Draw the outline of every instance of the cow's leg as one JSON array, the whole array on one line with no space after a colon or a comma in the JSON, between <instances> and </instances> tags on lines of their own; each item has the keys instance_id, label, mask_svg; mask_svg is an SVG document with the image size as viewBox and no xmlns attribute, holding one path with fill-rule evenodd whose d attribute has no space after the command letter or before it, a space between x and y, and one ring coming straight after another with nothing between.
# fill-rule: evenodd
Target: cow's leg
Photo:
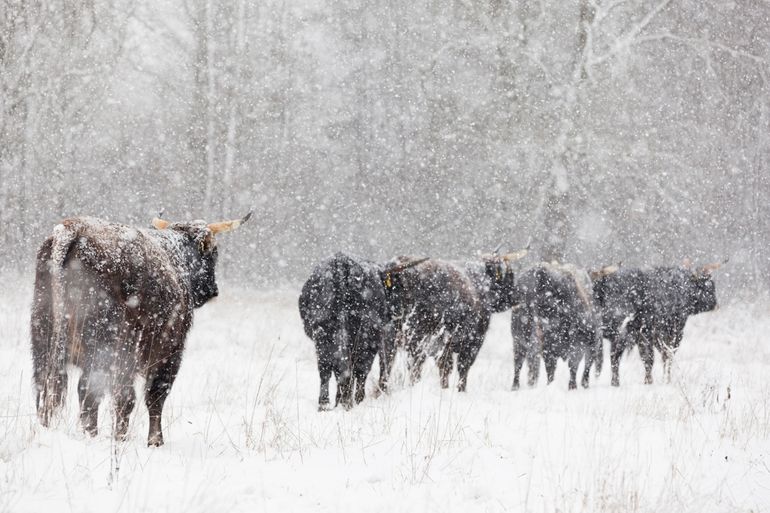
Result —
<instances>
[{"instance_id":1,"label":"cow's leg","mask_svg":"<svg viewBox=\"0 0 770 513\"><path fill-rule=\"evenodd\" d=\"M352 366L350 360L352 356L351 354L336 361L334 371L335 377L337 384L337 391L335 401L335 406L341 405L346 409L352 408L352 388L354 384L354 379Z\"/></svg>"},{"instance_id":2,"label":"cow's leg","mask_svg":"<svg viewBox=\"0 0 770 513\"><path fill-rule=\"evenodd\" d=\"M671 383L671 369L674 355L681 343L683 335L682 330L679 330L672 341L669 345L664 345L661 349L661 353L664 369L665 378L667 383Z\"/></svg>"},{"instance_id":3,"label":"cow's leg","mask_svg":"<svg viewBox=\"0 0 770 513\"><path fill-rule=\"evenodd\" d=\"M483 334L480 338L476 336L465 342L458 354L457 365L459 377L458 384L458 391L462 393L466 391L468 373L477 356L483 341Z\"/></svg>"},{"instance_id":4,"label":"cow's leg","mask_svg":"<svg viewBox=\"0 0 770 513\"><path fill-rule=\"evenodd\" d=\"M421 374L422 368L427 357L421 343L414 343L409 345L409 356L407 362L410 378L410 384L414 385L416 383L421 379Z\"/></svg>"},{"instance_id":5,"label":"cow's leg","mask_svg":"<svg viewBox=\"0 0 770 513\"><path fill-rule=\"evenodd\" d=\"M366 349L360 352L356 355L353 367L353 376L355 383L355 389L354 398L355 404L362 402L365 397L365 389L367 378L374 362L374 358L378 352L374 349L377 346L370 340L369 344L365 344ZM375 338L377 334L373 333L369 337Z\"/></svg>"},{"instance_id":6,"label":"cow's leg","mask_svg":"<svg viewBox=\"0 0 770 513\"><path fill-rule=\"evenodd\" d=\"M513 347L514 371L514 375L513 379L512 390L518 390L520 385L520 372L522 368L526 355L526 351L524 346L521 342L514 339Z\"/></svg>"},{"instance_id":7,"label":"cow's leg","mask_svg":"<svg viewBox=\"0 0 770 513\"><path fill-rule=\"evenodd\" d=\"M586 365L583 374L581 381L581 386L584 388L589 388L590 384L590 366Z\"/></svg>"},{"instance_id":8,"label":"cow's leg","mask_svg":"<svg viewBox=\"0 0 770 513\"><path fill-rule=\"evenodd\" d=\"M357 370L359 369L354 369L353 375L350 384L350 404L351 408L355 404L362 402L365 397L365 386L368 372Z\"/></svg>"},{"instance_id":9,"label":"cow's leg","mask_svg":"<svg viewBox=\"0 0 770 513\"><path fill-rule=\"evenodd\" d=\"M373 364L375 357L377 353L376 349L379 335L375 331L371 331L366 336L363 345L364 349L355 354L353 365L353 375L355 383L355 388L354 399L356 405L362 402L365 397L365 389L366 381Z\"/></svg>"},{"instance_id":10,"label":"cow's leg","mask_svg":"<svg viewBox=\"0 0 770 513\"><path fill-rule=\"evenodd\" d=\"M664 376L666 383L671 383L671 359L672 355L668 347L661 347L661 356L663 367L664 372Z\"/></svg>"},{"instance_id":11,"label":"cow's leg","mask_svg":"<svg viewBox=\"0 0 770 513\"><path fill-rule=\"evenodd\" d=\"M599 337L599 339L591 350L592 352L592 364L595 368L595 377L600 377L603 368L604 350L604 342L602 337Z\"/></svg>"},{"instance_id":12,"label":"cow's leg","mask_svg":"<svg viewBox=\"0 0 770 513\"><path fill-rule=\"evenodd\" d=\"M352 406L352 394L353 378L350 372L335 372L335 376L337 383L337 391L335 403L335 406L341 405L346 409L350 409Z\"/></svg>"},{"instance_id":13,"label":"cow's leg","mask_svg":"<svg viewBox=\"0 0 770 513\"><path fill-rule=\"evenodd\" d=\"M318 411L322 411L328 409L329 403L329 383L332 372L331 366L325 363L319 362L318 367L320 379L320 385Z\"/></svg>"},{"instance_id":14,"label":"cow's leg","mask_svg":"<svg viewBox=\"0 0 770 513\"><path fill-rule=\"evenodd\" d=\"M619 386L619 367L620 359L623 353L625 345L620 335L613 337L610 341L611 351L610 353L612 378L611 381L611 385L616 387Z\"/></svg>"},{"instance_id":15,"label":"cow's leg","mask_svg":"<svg viewBox=\"0 0 770 513\"><path fill-rule=\"evenodd\" d=\"M653 384L652 371L654 360L654 353L652 340L647 337L641 337L638 343L639 351L640 356L644 364L645 370L644 384Z\"/></svg>"},{"instance_id":16,"label":"cow's leg","mask_svg":"<svg viewBox=\"0 0 770 513\"><path fill-rule=\"evenodd\" d=\"M543 359L545 364L547 379L547 383L550 384L554 379L555 370L557 361L557 359L554 355L549 352L543 352Z\"/></svg>"},{"instance_id":17,"label":"cow's leg","mask_svg":"<svg viewBox=\"0 0 770 513\"><path fill-rule=\"evenodd\" d=\"M128 428L130 415L134 408L136 400L135 393L133 386L133 374L117 380L113 385L112 390L112 395L114 406L114 418L113 435L116 440L122 441L126 439Z\"/></svg>"},{"instance_id":18,"label":"cow's leg","mask_svg":"<svg viewBox=\"0 0 770 513\"><path fill-rule=\"evenodd\" d=\"M327 335L327 330L320 328L315 330L312 337L315 343L317 359L317 367L319 374L320 382L319 391L318 410L321 411L328 409L329 403L329 383L333 369L334 353L334 346L333 337Z\"/></svg>"},{"instance_id":19,"label":"cow's leg","mask_svg":"<svg viewBox=\"0 0 770 513\"><path fill-rule=\"evenodd\" d=\"M366 375L358 377L355 378L355 391L354 398L355 404L361 403L365 397L365 391Z\"/></svg>"},{"instance_id":20,"label":"cow's leg","mask_svg":"<svg viewBox=\"0 0 770 513\"><path fill-rule=\"evenodd\" d=\"M397 349L397 346L394 333L384 333L383 338L382 345L379 352L379 365L380 373L378 383L378 389L376 394L388 392L389 382Z\"/></svg>"},{"instance_id":21,"label":"cow's leg","mask_svg":"<svg viewBox=\"0 0 770 513\"><path fill-rule=\"evenodd\" d=\"M156 367L150 371L145 384L145 403L149 413L149 423L148 446L160 446L164 443L161 424L163 407L178 372L181 361L180 355L176 353L167 358L165 362L160 366Z\"/></svg>"},{"instance_id":22,"label":"cow's leg","mask_svg":"<svg viewBox=\"0 0 770 513\"><path fill-rule=\"evenodd\" d=\"M570 381L569 379L568 389L571 390L577 389L577 381L576 383L577 372L581 358L580 359L580 355L576 355L574 350L568 357L568 363L570 374Z\"/></svg>"},{"instance_id":23,"label":"cow's leg","mask_svg":"<svg viewBox=\"0 0 770 513\"><path fill-rule=\"evenodd\" d=\"M84 368L78 383L78 391L80 407L80 421L82 429L90 436L96 436L98 433L98 409L104 395L104 386L97 377L96 372L92 383L91 378L91 367Z\"/></svg>"},{"instance_id":24,"label":"cow's leg","mask_svg":"<svg viewBox=\"0 0 770 513\"><path fill-rule=\"evenodd\" d=\"M451 337L445 335L445 344L441 356L439 357L438 364L440 375L440 384L442 389L448 388L449 382L449 377L453 369L453 354L451 346Z\"/></svg>"},{"instance_id":25,"label":"cow's leg","mask_svg":"<svg viewBox=\"0 0 770 513\"><path fill-rule=\"evenodd\" d=\"M382 393L388 393L388 383L392 365L389 360L386 360L387 356L382 351L379 355L379 376L377 388L374 393L374 396L377 397Z\"/></svg>"},{"instance_id":26,"label":"cow's leg","mask_svg":"<svg viewBox=\"0 0 770 513\"><path fill-rule=\"evenodd\" d=\"M542 353L545 362L545 355L543 354L544 338L544 334L541 320L536 320L530 323L529 331L530 335L529 341L531 345L528 349L528 386L532 387L538 382L540 367L540 358Z\"/></svg>"},{"instance_id":27,"label":"cow's leg","mask_svg":"<svg viewBox=\"0 0 770 513\"><path fill-rule=\"evenodd\" d=\"M538 351L533 349L530 349L527 354L528 376L528 387L534 387L537 382L539 377L540 365L540 355Z\"/></svg>"},{"instance_id":28,"label":"cow's leg","mask_svg":"<svg viewBox=\"0 0 770 513\"><path fill-rule=\"evenodd\" d=\"M669 344L661 343L659 348L661 355L662 362L664 371L664 375L666 383L671 383L671 370L672 362L674 354L674 343Z\"/></svg>"},{"instance_id":29,"label":"cow's leg","mask_svg":"<svg viewBox=\"0 0 770 513\"><path fill-rule=\"evenodd\" d=\"M585 352L585 360L583 373L581 381L581 385L584 389L589 387L591 367L593 366L594 356L594 348L588 347ZM578 356L578 364L580 360ZM577 370L577 365L575 367Z\"/></svg>"}]
</instances>

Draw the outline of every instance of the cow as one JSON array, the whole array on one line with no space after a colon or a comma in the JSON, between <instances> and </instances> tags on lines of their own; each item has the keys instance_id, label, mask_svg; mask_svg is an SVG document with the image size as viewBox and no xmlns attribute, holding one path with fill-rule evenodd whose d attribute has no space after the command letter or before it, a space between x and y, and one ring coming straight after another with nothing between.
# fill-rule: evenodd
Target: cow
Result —
<instances>
[{"instance_id":1,"label":"cow","mask_svg":"<svg viewBox=\"0 0 770 513\"><path fill-rule=\"evenodd\" d=\"M715 262L694 270L687 267L659 267L644 269L609 266L592 274L595 300L601 311L604 336L610 341L611 352L612 386L619 386L619 364L623 351L637 344L645 369L644 384L651 384L655 349L659 350L663 362L665 380L670 383L672 360L681 343L685 324L689 316L713 310L718 306L712 273L722 265Z\"/></svg>"},{"instance_id":2,"label":"cow","mask_svg":"<svg viewBox=\"0 0 770 513\"><path fill-rule=\"evenodd\" d=\"M161 424L163 406L179 370L187 334L191 326L194 310L219 294L214 272L218 253L215 236L235 229L250 218L251 212L241 219L208 224L202 221L175 223L156 218L151 229L135 228L90 217L75 217L62 220L38 250L31 320L31 342L38 419L47 428L63 403L67 389L67 363L83 369L77 386L81 426L88 435L96 436L99 404L107 392L111 394L114 412L113 437L125 441L130 415L135 405L134 378L138 375L145 377L144 398L149 414L148 446L161 446L164 442Z\"/></svg>"},{"instance_id":3,"label":"cow","mask_svg":"<svg viewBox=\"0 0 770 513\"><path fill-rule=\"evenodd\" d=\"M429 260L400 274L390 288L391 300L402 313L395 319L398 336L406 350L411 383L420 379L422 367L428 356L436 358L439 369L441 388L448 388L449 378L454 366L454 355L457 355L458 391L466 391L468 373L480 350L493 313L504 311L511 307L515 299L515 282L510 263L526 255L527 249L506 255L488 255L475 262L462 263L439 260Z\"/></svg>"},{"instance_id":4,"label":"cow","mask_svg":"<svg viewBox=\"0 0 770 513\"><path fill-rule=\"evenodd\" d=\"M570 372L569 389L577 389L577 372L580 361L585 360L581 384L586 389L589 385L591 366L596 363L597 373L601 371L600 363L603 357L600 324L593 305L591 283L587 273L573 266L553 263L543 263L526 270L517 281L518 298L512 312L511 329L513 339L514 371L512 390L517 390L520 385L520 371L526 358L528 365L528 386L534 386L538 379L541 355L545 365L548 384L553 381L557 361L561 358L568 362Z\"/></svg>"},{"instance_id":5,"label":"cow","mask_svg":"<svg viewBox=\"0 0 770 513\"><path fill-rule=\"evenodd\" d=\"M386 391L390 366L388 358L394 352L388 347L394 340L392 317L393 312L385 289L398 274L409 267L419 264L422 260L378 264L339 252L316 265L302 288L299 298L299 310L305 333L315 344L317 363L320 378L319 411L329 409L329 381L333 372L337 383L336 406L341 404L346 410L363 401L365 394L365 382L376 355L380 356L379 390Z\"/></svg>"}]
</instances>

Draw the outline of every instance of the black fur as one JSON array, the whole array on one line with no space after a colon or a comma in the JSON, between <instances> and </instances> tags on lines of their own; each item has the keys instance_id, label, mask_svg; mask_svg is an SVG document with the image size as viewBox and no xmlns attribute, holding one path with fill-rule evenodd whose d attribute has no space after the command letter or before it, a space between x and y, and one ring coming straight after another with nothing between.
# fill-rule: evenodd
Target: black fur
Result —
<instances>
[{"instance_id":1,"label":"black fur","mask_svg":"<svg viewBox=\"0 0 770 513\"><path fill-rule=\"evenodd\" d=\"M514 368L513 390L519 389L520 373L525 358L528 363L528 383L531 387L537 382L541 355L544 360L548 383L552 382L558 358L567 360L570 370L569 390L577 387L576 377L580 360L585 360L581 383L584 388L589 386L591 364L602 359L600 326L592 304L589 279L580 280L579 270L547 264L542 264L526 271L517 282L519 300L512 313L511 331L513 336Z\"/></svg>"},{"instance_id":2,"label":"black fur","mask_svg":"<svg viewBox=\"0 0 770 513\"><path fill-rule=\"evenodd\" d=\"M670 381L671 362L681 343L684 327L689 316L712 310L717 306L715 286L711 275L707 272L674 267L658 267L651 269L621 269L614 273L600 277L593 286L596 302L601 311L604 336L610 341L611 351L612 385L619 386L619 362L623 351L637 344L645 369L644 383L651 384L655 348L661 353L666 379Z\"/></svg>"},{"instance_id":3,"label":"black fur","mask_svg":"<svg viewBox=\"0 0 770 513\"><path fill-rule=\"evenodd\" d=\"M304 285L299 298L299 310L307 336L315 343L320 380L319 409L325 409L329 403L328 383L333 372L337 383L335 406L340 403L347 409L364 399L366 379L371 368L375 355L380 354L380 388L385 389L387 382L388 357L393 351L387 348L393 341L391 314L385 291L385 267L340 253L317 264Z\"/></svg>"}]
</instances>

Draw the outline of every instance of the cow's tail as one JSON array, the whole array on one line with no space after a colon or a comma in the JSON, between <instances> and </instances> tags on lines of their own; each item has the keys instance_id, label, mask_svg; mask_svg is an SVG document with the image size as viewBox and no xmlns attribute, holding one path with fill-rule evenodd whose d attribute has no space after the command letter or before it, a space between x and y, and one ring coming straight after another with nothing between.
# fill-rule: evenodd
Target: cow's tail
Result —
<instances>
[{"instance_id":1,"label":"cow's tail","mask_svg":"<svg viewBox=\"0 0 770 513\"><path fill-rule=\"evenodd\" d=\"M595 371L595 376L598 377L600 376L603 368L604 354L604 342L601 330L599 327L598 331L598 335L596 338L594 347L592 348L593 358L593 363Z\"/></svg>"},{"instance_id":2,"label":"cow's tail","mask_svg":"<svg viewBox=\"0 0 770 513\"><path fill-rule=\"evenodd\" d=\"M49 269L50 275L51 308L52 324L47 349L43 363L45 368L41 375L43 382L38 384L39 393L38 398L38 414L41 424L48 426L53 416L62 405L66 395L66 362L67 322L65 308L64 266L67 255L77 236L77 232L74 228L59 224L54 229L52 240Z\"/></svg>"}]
</instances>

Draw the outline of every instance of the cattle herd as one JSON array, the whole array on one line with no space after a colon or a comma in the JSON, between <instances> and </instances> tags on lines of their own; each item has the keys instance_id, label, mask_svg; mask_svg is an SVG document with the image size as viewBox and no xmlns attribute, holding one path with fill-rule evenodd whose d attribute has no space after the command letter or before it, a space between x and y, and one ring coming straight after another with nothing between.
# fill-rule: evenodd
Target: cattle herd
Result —
<instances>
[{"instance_id":1,"label":"cattle herd","mask_svg":"<svg viewBox=\"0 0 770 513\"><path fill-rule=\"evenodd\" d=\"M716 308L716 294L712 274L720 264L636 269L611 265L592 272L561 263L537 263L514 275L529 250L505 254L494 252L465 262L402 256L380 264L339 253L315 265L299 296L299 311L305 332L315 345L320 383L319 410L330 408L329 381L334 373L337 389L334 404L349 408L365 399L365 383L377 355L380 369L377 393L387 391L397 349L405 351L410 382L419 381L423 366L430 357L438 366L441 387L447 388L456 361L459 391L466 391L469 371L480 351L492 314L510 310L514 363L512 389L517 390L524 361L528 363L528 385L536 384L542 358L550 384L559 358L567 361L570 372L569 389L576 388L578 367L583 362L582 386L588 388L591 370L602 371L603 339L609 339L612 385L619 386L619 362L624 350L637 346L645 368L645 383L651 383L655 348L660 352L667 380L688 316ZM129 416L135 405L134 376L145 377L145 400L150 419L147 445L162 446L161 410L177 375L194 310L219 294L214 274L217 259L216 234L232 231L250 218L251 212L241 219L208 224L202 221L174 223L155 217L150 228L134 228L87 217L70 218L57 225L38 250L31 320L31 336L37 411L40 422L47 427L66 396L68 363L83 369L77 386L82 429L96 436L98 406L107 392L111 395L114 413L113 436L121 441L127 434Z\"/></svg>"},{"instance_id":2,"label":"cattle herd","mask_svg":"<svg viewBox=\"0 0 770 513\"><path fill-rule=\"evenodd\" d=\"M338 385L335 403L348 408L364 399L364 384L375 355L379 355L380 369L378 392L386 391L396 350L405 349L410 382L419 380L423 363L431 356L438 366L441 387L447 389L456 358L459 391L466 391L469 371L482 345L492 314L510 310L514 361L512 390L519 389L522 364L528 362L528 385L536 384L542 358L549 383L553 380L558 359L566 360L570 372L569 389L577 389L577 371L583 361L582 386L588 388L591 368L600 374L603 360L603 339L609 339L613 386L619 386L619 362L624 350L637 346L645 367L645 383L651 383L655 348L660 352L666 378L670 380L671 362L682 338L687 317L716 308L716 294L712 274L721 264L711 264L695 269L689 265L638 269L607 266L593 272L557 262L537 263L515 277L511 263L527 255L527 249L514 253L485 255L466 263L425 258L399 257L382 265L339 253L317 265L302 289L298 306L307 336L315 343L321 385L318 409L329 407L328 381L334 372Z\"/></svg>"}]
</instances>

